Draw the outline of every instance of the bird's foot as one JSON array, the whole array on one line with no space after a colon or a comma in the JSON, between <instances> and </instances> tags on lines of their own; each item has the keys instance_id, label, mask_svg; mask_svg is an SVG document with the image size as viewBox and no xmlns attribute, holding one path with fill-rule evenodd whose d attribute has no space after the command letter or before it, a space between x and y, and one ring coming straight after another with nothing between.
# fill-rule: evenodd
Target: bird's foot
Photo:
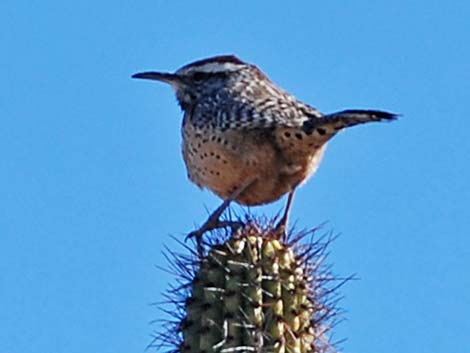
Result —
<instances>
[{"instance_id":1,"label":"bird's foot","mask_svg":"<svg viewBox=\"0 0 470 353\"><path fill-rule=\"evenodd\" d=\"M231 200L225 200L209 217L207 220L198 230L190 232L187 236L185 240L195 238L196 240L198 255L202 256L204 251L203 244L203 234L209 231L216 229L230 227L234 231L239 228L244 226L243 222L235 221L221 221L220 218L222 214L229 205Z\"/></svg>"},{"instance_id":2,"label":"bird's foot","mask_svg":"<svg viewBox=\"0 0 470 353\"><path fill-rule=\"evenodd\" d=\"M223 213L228 207L232 201L237 199L240 194L256 181L256 179L250 180L249 181L240 186L232 193L228 199L224 200L224 202L211 214L207 220L199 229L188 234L186 240L193 238L197 239L196 240L198 255L203 256L204 249L203 244L203 233L216 229L228 227L232 228L232 233L239 229L245 225L243 222L237 221L221 221L220 218Z\"/></svg>"},{"instance_id":3,"label":"bird's foot","mask_svg":"<svg viewBox=\"0 0 470 353\"><path fill-rule=\"evenodd\" d=\"M198 229L189 233L186 237L186 241L190 239L195 238L197 246L198 255L202 256L204 252L204 246L203 237L204 233L217 229L230 227L233 233L234 232L241 228L246 224L240 221L222 221L217 218L213 218L213 213L204 224Z\"/></svg>"}]
</instances>

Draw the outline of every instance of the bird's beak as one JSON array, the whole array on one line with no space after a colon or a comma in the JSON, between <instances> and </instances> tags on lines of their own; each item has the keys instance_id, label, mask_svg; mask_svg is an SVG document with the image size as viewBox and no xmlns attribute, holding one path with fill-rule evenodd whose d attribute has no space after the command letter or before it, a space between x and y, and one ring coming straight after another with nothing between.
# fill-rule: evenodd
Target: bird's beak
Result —
<instances>
[{"instance_id":1,"label":"bird's beak","mask_svg":"<svg viewBox=\"0 0 470 353\"><path fill-rule=\"evenodd\" d=\"M132 78L143 79L154 80L164 82L169 84L173 86L176 86L181 81L178 75L170 73L154 72L140 72L142 73L137 73L133 75L132 74Z\"/></svg>"}]
</instances>

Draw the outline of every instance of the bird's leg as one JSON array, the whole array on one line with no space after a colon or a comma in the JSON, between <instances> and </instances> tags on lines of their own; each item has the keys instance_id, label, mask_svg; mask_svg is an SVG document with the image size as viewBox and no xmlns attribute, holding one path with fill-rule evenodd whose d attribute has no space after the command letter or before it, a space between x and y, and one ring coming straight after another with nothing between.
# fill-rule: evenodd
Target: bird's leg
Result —
<instances>
[{"instance_id":1,"label":"bird's leg","mask_svg":"<svg viewBox=\"0 0 470 353\"><path fill-rule=\"evenodd\" d=\"M185 240L192 238L196 238L197 248L199 255L203 255L203 246L202 237L205 232L220 228L230 227L234 230L244 225L243 223L235 221L221 221L220 218L224 211L227 209L231 202L238 198L238 196L250 186L254 183L255 180L251 180L248 182L242 185L235 190L228 198L224 200L222 204L213 212L211 214L203 225L199 229L188 234Z\"/></svg>"},{"instance_id":2,"label":"bird's leg","mask_svg":"<svg viewBox=\"0 0 470 353\"><path fill-rule=\"evenodd\" d=\"M283 216L277 224L275 228L275 232L278 233L282 234L283 237L286 237L287 228L292 204L294 197L295 192L295 188L294 188L289 192L285 209Z\"/></svg>"}]
</instances>

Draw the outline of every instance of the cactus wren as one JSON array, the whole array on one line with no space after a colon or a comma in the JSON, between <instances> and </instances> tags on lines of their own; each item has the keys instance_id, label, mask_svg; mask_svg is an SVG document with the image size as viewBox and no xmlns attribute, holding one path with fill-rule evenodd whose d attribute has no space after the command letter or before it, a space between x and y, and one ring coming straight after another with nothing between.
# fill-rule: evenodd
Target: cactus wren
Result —
<instances>
[{"instance_id":1,"label":"cactus wren","mask_svg":"<svg viewBox=\"0 0 470 353\"><path fill-rule=\"evenodd\" d=\"M200 239L206 230L228 225L218 219L232 200L244 205L260 205L272 202L288 194L287 205L278 227L285 230L295 189L309 178L317 169L323 156L326 144L338 131L351 126L368 122L396 119L396 114L375 110L347 110L326 115L311 106L300 101L276 85L256 66L245 62L234 56L226 55L208 58L191 63L179 69L174 73L146 72L134 74L133 78L156 80L169 84L175 89L178 102L184 112L182 128L182 151L189 179L201 188L208 188L224 200L223 204L211 215L206 223L194 234Z\"/></svg>"}]
</instances>

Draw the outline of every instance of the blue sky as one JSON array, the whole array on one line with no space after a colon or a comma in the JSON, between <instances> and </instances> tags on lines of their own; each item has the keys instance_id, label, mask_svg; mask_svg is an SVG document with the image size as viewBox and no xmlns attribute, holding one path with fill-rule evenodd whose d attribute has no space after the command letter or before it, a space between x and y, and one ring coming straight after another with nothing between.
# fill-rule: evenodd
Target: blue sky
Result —
<instances>
[{"instance_id":1,"label":"blue sky","mask_svg":"<svg viewBox=\"0 0 470 353\"><path fill-rule=\"evenodd\" d=\"M170 234L180 238L220 203L209 191L202 192L187 180L180 152L181 115L170 88L161 84L131 80L130 75L141 70L173 70L193 60L223 53L233 53L260 66L278 84L326 113L348 108L378 108L404 114L397 122L356 127L339 135L330 143L325 159L317 175L298 191L292 216L300 228L316 226L323 222L341 236L332 246L330 259L337 274L357 273L361 279L350 283L342 289L346 320L335 329L335 338L348 338L343 344L344 352L456 352L468 350L470 288L469 139L468 104L470 89L469 3L465 1L302 1L295 3L256 2L84 1L79 2L3 0L0 5L1 78L0 83L0 297L0 353L67 352L143 352L154 328L148 323L160 315L148 304L162 299L160 293L172 277L154 268L164 263L161 253L164 246L177 247ZM284 202L251 209L255 214L275 214Z\"/></svg>"}]
</instances>

